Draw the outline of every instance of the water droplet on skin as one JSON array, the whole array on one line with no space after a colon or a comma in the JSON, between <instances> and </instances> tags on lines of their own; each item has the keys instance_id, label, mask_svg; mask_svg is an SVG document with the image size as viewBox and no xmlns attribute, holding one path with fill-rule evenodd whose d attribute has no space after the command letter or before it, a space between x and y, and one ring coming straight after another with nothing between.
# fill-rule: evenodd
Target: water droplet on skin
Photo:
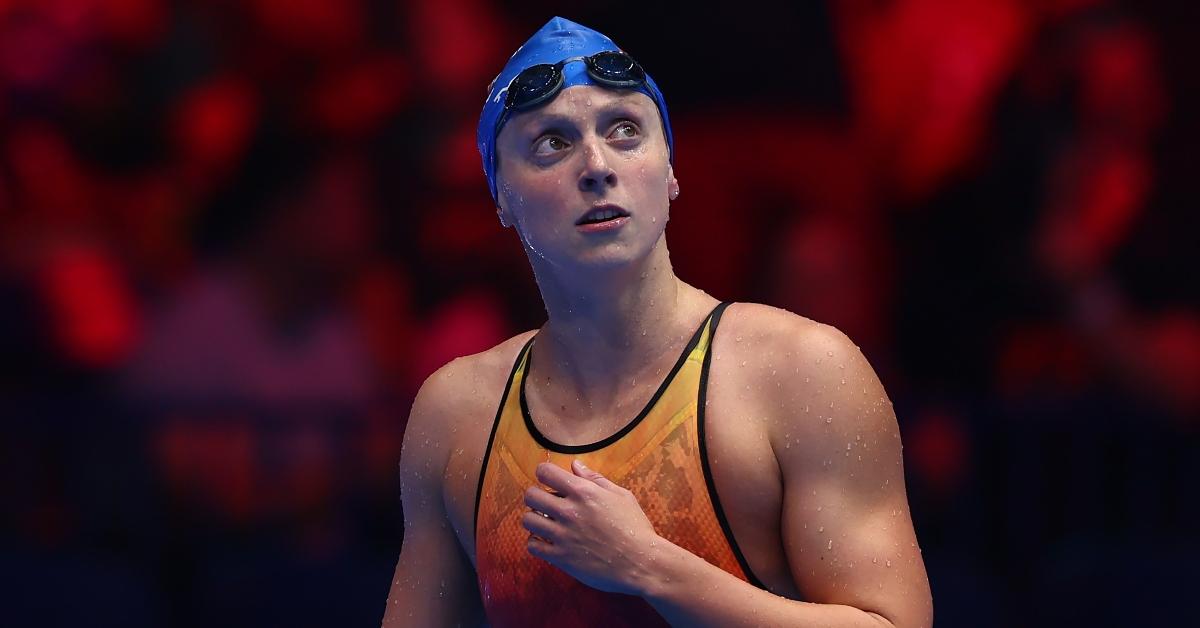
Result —
<instances>
[{"instance_id":1,"label":"water droplet on skin","mask_svg":"<svg viewBox=\"0 0 1200 628\"><path fill-rule=\"evenodd\" d=\"M829 541L827 545L827 549L830 550L832 549L832 540L829 540Z\"/></svg>"},{"instance_id":2,"label":"water droplet on skin","mask_svg":"<svg viewBox=\"0 0 1200 628\"><path fill-rule=\"evenodd\" d=\"M886 566L889 567L891 567L892 564L890 560L887 560L886 562Z\"/></svg>"},{"instance_id":3,"label":"water droplet on skin","mask_svg":"<svg viewBox=\"0 0 1200 628\"><path fill-rule=\"evenodd\" d=\"M831 357L835 354L831 351L827 351L827 354L825 354L829 357Z\"/></svg>"},{"instance_id":4,"label":"water droplet on skin","mask_svg":"<svg viewBox=\"0 0 1200 628\"><path fill-rule=\"evenodd\" d=\"M823 533L824 529L824 528L822 525L818 530L819 533Z\"/></svg>"},{"instance_id":5,"label":"water droplet on skin","mask_svg":"<svg viewBox=\"0 0 1200 628\"><path fill-rule=\"evenodd\" d=\"M748 361L742 361L741 364L741 366L746 366L747 362Z\"/></svg>"}]
</instances>

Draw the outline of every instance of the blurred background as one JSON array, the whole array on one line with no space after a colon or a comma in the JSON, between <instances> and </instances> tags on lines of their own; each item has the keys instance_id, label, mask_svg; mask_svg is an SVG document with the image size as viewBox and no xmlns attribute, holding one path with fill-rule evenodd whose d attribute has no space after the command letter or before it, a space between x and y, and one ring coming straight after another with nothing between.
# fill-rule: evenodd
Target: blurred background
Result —
<instances>
[{"instance_id":1,"label":"blurred background","mask_svg":"<svg viewBox=\"0 0 1200 628\"><path fill-rule=\"evenodd\" d=\"M403 532L396 469L406 417L416 388L439 365L541 324L545 314L518 239L496 221L473 140L485 87L519 44L556 13L606 32L654 74L671 108L682 194L667 231L677 273L720 299L763 301L839 327L864 348L894 400L905 445L909 495L941 626L1172 625L1192 609L1200 530L1200 329L1195 162L1200 150L1197 4L1182 0L830 0L826 2L741 2L700 10L690 4L505 2L494 0L2 0L0 8L0 560L7 626L372 626L380 620Z\"/></svg>"}]
</instances>

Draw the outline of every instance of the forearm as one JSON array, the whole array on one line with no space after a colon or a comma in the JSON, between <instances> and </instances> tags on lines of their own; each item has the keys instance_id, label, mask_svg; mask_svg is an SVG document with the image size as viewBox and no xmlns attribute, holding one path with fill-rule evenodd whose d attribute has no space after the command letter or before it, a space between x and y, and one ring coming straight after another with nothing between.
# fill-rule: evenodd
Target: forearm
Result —
<instances>
[{"instance_id":1,"label":"forearm","mask_svg":"<svg viewBox=\"0 0 1200 628\"><path fill-rule=\"evenodd\" d=\"M648 603L673 626L703 627L774 626L869 627L892 627L892 623L879 615L846 605L807 603L788 599L758 588L715 566L677 545L663 541L639 587L639 592Z\"/></svg>"}]
</instances>

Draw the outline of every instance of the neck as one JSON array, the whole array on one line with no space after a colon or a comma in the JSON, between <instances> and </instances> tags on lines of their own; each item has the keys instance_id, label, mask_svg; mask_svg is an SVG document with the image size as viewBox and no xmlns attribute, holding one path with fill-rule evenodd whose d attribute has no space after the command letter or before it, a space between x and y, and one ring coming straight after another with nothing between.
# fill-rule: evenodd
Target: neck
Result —
<instances>
[{"instance_id":1,"label":"neck","mask_svg":"<svg viewBox=\"0 0 1200 628\"><path fill-rule=\"evenodd\" d=\"M550 266L535 255L529 257L547 309L548 321L539 332L535 350L537 368L540 373L564 378L571 393L593 406L592 400L612 399L619 388L631 386L630 380L662 366L663 361L677 358L672 349L680 349L694 330L698 310L711 306L713 299L682 281L674 274L664 239L660 239L647 258L621 268L571 272Z\"/></svg>"}]
</instances>

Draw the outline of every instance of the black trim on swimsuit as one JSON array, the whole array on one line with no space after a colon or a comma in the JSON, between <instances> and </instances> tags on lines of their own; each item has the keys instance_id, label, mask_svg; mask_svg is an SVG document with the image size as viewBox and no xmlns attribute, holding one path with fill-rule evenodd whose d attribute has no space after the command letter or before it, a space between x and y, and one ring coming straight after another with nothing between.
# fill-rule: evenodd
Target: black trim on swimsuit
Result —
<instances>
[{"instance_id":1,"label":"black trim on swimsuit","mask_svg":"<svg viewBox=\"0 0 1200 628\"><path fill-rule=\"evenodd\" d=\"M472 535L477 548L478 540L477 536L478 512L487 466L493 446L494 440L513 380L524 356L532 344L533 336L531 336L518 354L506 383L494 420L481 466L475 499Z\"/></svg>"},{"instance_id":2,"label":"black trim on swimsuit","mask_svg":"<svg viewBox=\"0 0 1200 628\"><path fill-rule=\"evenodd\" d=\"M527 401L525 384L531 371L532 359L531 353L525 368L526 377L523 377L520 387L519 396L521 409L525 424L530 434L539 445L548 450L565 454L579 454L598 450L612 444L631 431L645 418L661 397L698 343L704 329L712 318L725 304L720 304L713 309L696 330L673 367L664 379L654 394L637 416L617 432L603 439L590 444L578 445L564 445L551 440L540 432L532 420Z\"/></svg>"},{"instance_id":3,"label":"black trim on swimsuit","mask_svg":"<svg viewBox=\"0 0 1200 628\"><path fill-rule=\"evenodd\" d=\"M754 573L735 539L730 525L721 505L709 463L705 432L705 425L707 386L716 330L722 315L729 302L724 302L713 312L708 346L704 356L699 385L699 394L697 420L698 435L701 463L705 480L714 511L728 543L739 564L751 584L765 590L768 589Z\"/></svg>"}]
</instances>

